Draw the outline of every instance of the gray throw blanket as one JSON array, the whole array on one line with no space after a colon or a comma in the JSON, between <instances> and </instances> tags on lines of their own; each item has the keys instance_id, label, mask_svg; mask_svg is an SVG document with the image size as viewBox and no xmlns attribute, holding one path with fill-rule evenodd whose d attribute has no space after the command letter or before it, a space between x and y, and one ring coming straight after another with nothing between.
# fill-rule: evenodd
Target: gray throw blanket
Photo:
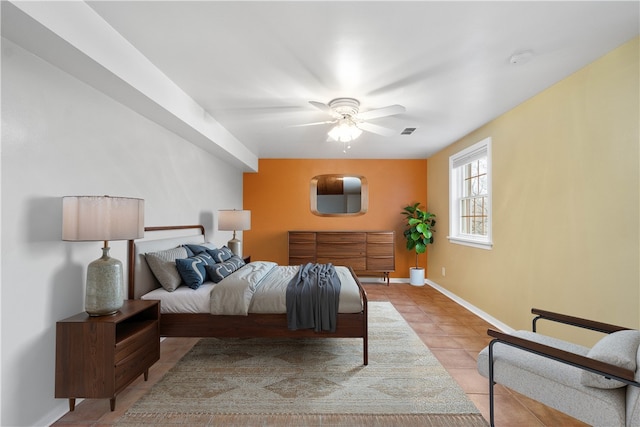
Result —
<instances>
[{"instance_id":1,"label":"gray throw blanket","mask_svg":"<svg viewBox=\"0 0 640 427\"><path fill-rule=\"evenodd\" d=\"M335 332L336 328L341 282L332 264L320 264L309 263L300 266L298 273L287 286L286 299L288 328L292 330L313 328L316 332L325 331Z\"/></svg>"}]
</instances>

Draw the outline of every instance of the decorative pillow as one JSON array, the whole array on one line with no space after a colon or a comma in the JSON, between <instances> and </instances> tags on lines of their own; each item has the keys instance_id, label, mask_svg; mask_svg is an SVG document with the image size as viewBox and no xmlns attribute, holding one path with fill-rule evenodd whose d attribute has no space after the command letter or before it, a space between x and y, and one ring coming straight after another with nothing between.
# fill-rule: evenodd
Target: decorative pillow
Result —
<instances>
[{"instance_id":1,"label":"decorative pillow","mask_svg":"<svg viewBox=\"0 0 640 427\"><path fill-rule=\"evenodd\" d=\"M191 256L199 254L206 251L215 249L218 247L212 243L207 242L200 245L193 244L189 244L183 245L192 253L188 256Z\"/></svg>"},{"instance_id":2,"label":"decorative pillow","mask_svg":"<svg viewBox=\"0 0 640 427\"><path fill-rule=\"evenodd\" d=\"M233 256L226 261L212 265L207 265L206 268L210 278L213 282L217 283L240 268L245 265L244 261L240 257L236 256Z\"/></svg>"},{"instance_id":3,"label":"decorative pillow","mask_svg":"<svg viewBox=\"0 0 640 427\"><path fill-rule=\"evenodd\" d=\"M214 259L216 263L221 263L227 261L233 257L234 255L232 251L228 248L228 247L224 246L218 249L207 249L207 251Z\"/></svg>"},{"instance_id":4,"label":"decorative pillow","mask_svg":"<svg viewBox=\"0 0 640 427\"><path fill-rule=\"evenodd\" d=\"M201 258L209 265L214 265L216 262L212 256L207 252L202 252L195 255L196 256Z\"/></svg>"},{"instance_id":5,"label":"decorative pillow","mask_svg":"<svg viewBox=\"0 0 640 427\"><path fill-rule=\"evenodd\" d=\"M192 289L198 289L208 277L205 267L206 266L213 263L213 259L208 253L203 253L183 259L176 259L175 262L177 270L184 283Z\"/></svg>"},{"instance_id":6,"label":"decorative pillow","mask_svg":"<svg viewBox=\"0 0 640 427\"><path fill-rule=\"evenodd\" d=\"M171 249L145 254L145 258L151 270L158 281L165 290L172 292L180 286L182 282L181 278L176 268L176 259L183 259L188 257L187 251L183 246Z\"/></svg>"},{"instance_id":7,"label":"decorative pillow","mask_svg":"<svg viewBox=\"0 0 640 427\"><path fill-rule=\"evenodd\" d=\"M606 335L591 348L586 357L588 357L620 367L634 371L636 370L636 359L640 342L640 331L634 330L623 330ZM581 383L587 386L605 389L610 389L623 387L627 385L617 380L608 379L600 375L586 371L581 372Z\"/></svg>"}]
</instances>

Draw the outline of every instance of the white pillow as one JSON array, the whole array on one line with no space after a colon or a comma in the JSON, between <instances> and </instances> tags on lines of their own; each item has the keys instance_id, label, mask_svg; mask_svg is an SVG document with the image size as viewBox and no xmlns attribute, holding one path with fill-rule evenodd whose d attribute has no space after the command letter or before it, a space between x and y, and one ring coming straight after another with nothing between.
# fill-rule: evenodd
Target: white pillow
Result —
<instances>
[{"instance_id":1,"label":"white pillow","mask_svg":"<svg viewBox=\"0 0 640 427\"><path fill-rule=\"evenodd\" d=\"M587 357L604 362L633 371L636 371L636 360L638 349L640 345L640 331L634 330L624 330L609 334L604 337L593 346L588 353ZM606 389L610 389L623 387L627 385L617 380L608 379L601 375L586 371L583 371L581 375L581 383L586 386Z\"/></svg>"},{"instance_id":2,"label":"white pillow","mask_svg":"<svg viewBox=\"0 0 640 427\"><path fill-rule=\"evenodd\" d=\"M178 247L176 248L155 252L145 254L145 258L151 270L158 281L166 291L172 292L180 286L182 282L182 279L177 269L175 259L184 259L188 257L187 249L183 247Z\"/></svg>"}]
</instances>

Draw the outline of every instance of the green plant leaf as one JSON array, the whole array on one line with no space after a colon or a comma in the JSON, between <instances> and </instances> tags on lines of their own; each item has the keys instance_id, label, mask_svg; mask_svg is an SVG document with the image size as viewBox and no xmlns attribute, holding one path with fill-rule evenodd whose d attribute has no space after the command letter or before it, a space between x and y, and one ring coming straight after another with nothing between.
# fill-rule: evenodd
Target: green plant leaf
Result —
<instances>
[{"instance_id":1,"label":"green plant leaf","mask_svg":"<svg viewBox=\"0 0 640 427\"><path fill-rule=\"evenodd\" d=\"M420 202L404 207L402 213L405 218L406 227L403 233L406 240L406 246L408 250L415 250L417 263L417 255L426 252L426 247L434 241L433 235L434 229L432 228L435 223L435 214L426 211L420 208Z\"/></svg>"}]
</instances>

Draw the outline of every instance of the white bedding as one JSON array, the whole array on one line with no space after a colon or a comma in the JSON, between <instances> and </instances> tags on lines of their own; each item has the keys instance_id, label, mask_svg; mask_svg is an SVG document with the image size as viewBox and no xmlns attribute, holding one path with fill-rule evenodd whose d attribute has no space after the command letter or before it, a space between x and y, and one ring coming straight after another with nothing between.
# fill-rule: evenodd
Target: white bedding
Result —
<instances>
[{"instance_id":1,"label":"white bedding","mask_svg":"<svg viewBox=\"0 0 640 427\"><path fill-rule=\"evenodd\" d=\"M194 290L186 286L181 286L172 292L167 292L164 288L160 287L142 296L141 299L152 300L161 300L161 313L165 314L172 313L210 313L210 295L213 288L216 284L212 282L206 282L197 289Z\"/></svg>"},{"instance_id":2,"label":"white bedding","mask_svg":"<svg viewBox=\"0 0 640 427\"><path fill-rule=\"evenodd\" d=\"M212 282L206 282L196 290L181 286L173 292L168 292L162 288L158 288L142 296L142 299L152 299L161 301L161 313L200 313L245 315L249 313L286 313L286 289L288 284L298 271L299 266L280 266L272 262L258 261L246 265L216 284ZM358 287L348 268L341 266L335 266L336 272L340 278L341 282L339 313L358 313L362 311L362 303Z\"/></svg>"}]
</instances>

